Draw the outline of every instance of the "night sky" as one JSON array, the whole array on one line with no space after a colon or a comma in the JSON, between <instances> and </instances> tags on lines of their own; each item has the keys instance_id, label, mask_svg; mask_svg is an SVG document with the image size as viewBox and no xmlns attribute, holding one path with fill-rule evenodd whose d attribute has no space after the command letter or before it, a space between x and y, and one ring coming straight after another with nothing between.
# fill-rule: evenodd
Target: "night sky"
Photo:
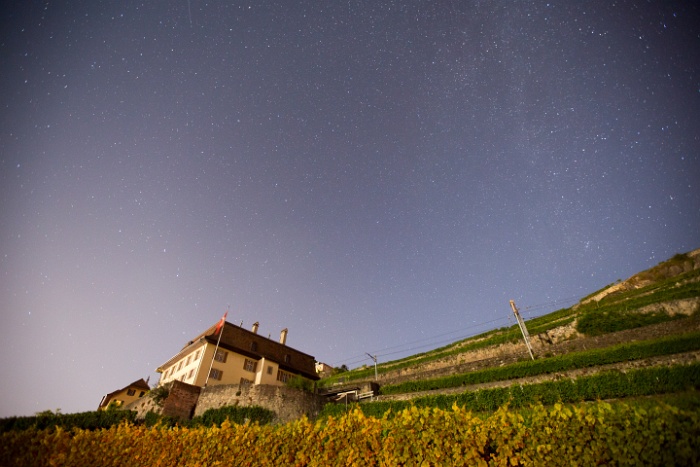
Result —
<instances>
[{"instance_id":1,"label":"night sky","mask_svg":"<svg viewBox=\"0 0 700 467\"><path fill-rule=\"evenodd\" d=\"M514 298L526 319L570 305L591 292L700 245L700 8L696 2L650 1L329 1L116 1L8 1L1 10L0 45L0 416L25 415L48 409L70 412L95 410L102 396L142 377L157 382L156 368L229 310L229 321L248 328L259 320L260 333L278 340L281 328L290 328L287 344L334 366L371 364L367 351L384 363L514 322L508 301Z\"/></svg>"}]
</instances>

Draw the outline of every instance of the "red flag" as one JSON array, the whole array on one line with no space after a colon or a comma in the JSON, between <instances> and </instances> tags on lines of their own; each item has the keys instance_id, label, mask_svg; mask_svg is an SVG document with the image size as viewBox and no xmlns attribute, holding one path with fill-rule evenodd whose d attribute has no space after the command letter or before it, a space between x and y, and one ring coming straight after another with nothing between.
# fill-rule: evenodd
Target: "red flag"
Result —
<instances>
[{"instance_id":1,"label":"red flag","mask_svg":"<svg viewBox=\"0 0 700 467\"><path fill-rule=\"evenodd\" d=\"M225 323L228 312L227 310L218 323L215 330L214 335L217 335L221 329L222 329Z\"/></svg>"}]
</instances>

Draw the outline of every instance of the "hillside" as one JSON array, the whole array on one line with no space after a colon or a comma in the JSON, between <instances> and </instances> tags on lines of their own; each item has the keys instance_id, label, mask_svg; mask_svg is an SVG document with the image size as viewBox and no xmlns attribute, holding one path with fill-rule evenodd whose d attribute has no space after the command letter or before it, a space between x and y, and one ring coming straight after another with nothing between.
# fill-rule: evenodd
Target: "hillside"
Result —
<instances>
[{"instance_id":1,"label":"hillside","mask_svg":"<svg viewBox=\"0 0 700 467\"><path fill-rule=\"evenodd\" d=\"M370 391L358 390L374 377L374 369L356 369L325 380L326 386L338 384L324 397L297 389L270 397L290 409L299 394L311 397L324 407L311 418L306 408L285 423L271 424L276 412L259 407L226 406L210 410L189 421L149 416L141 423L132 411L110 410L68 416L49 412L28 420L7 420L0 432L0 465L241 465L338 465L700 465L700 408L700 257L697 251L682 255L593 293L574 306L527 321L536 358L531 360L517 327L494 330L432 351L378 366L381 395L369 397ZM361 398L361 403L353 406L350 391ZM341 403L324 403L333 398Z\"/></svg>"},{"instance_id":2,"label":"hillside","mask_svg":"<svg viewBox=\"0 0 700 467\"><path fill-rule=\"evenodd\" d=\"M550 360L582 356L596 349L614 349L625 343L649 343L662 342L658 355L649 355L645 358L625 357L624 361L599 365L587 363L585 368L572 368L554 372L546 371L534 376L493 380L485 383L470 385L463 382L456 387L444 387L446 378L521 366L530 359L518 326L495 330L424 353L378 365L378 382L382 388L382 399L403 399L421 396L429 393L415 388L436 386L441 388L432 390L445 394L490 387L498 387L578 377L605 371L686 364L700 361L700 348L694 349L693 340L677 351L668 350L679 337L700 331L700 249L683 254L679 254L653 267L590 294L574 306L526 321L536 361L541 365ZM356 385L360 382L374 380L374 368L361 368L337 375L323 381L330 386ZM406 387L414 388L409 391L401 392Z\"/></svg>"}]
</instances>

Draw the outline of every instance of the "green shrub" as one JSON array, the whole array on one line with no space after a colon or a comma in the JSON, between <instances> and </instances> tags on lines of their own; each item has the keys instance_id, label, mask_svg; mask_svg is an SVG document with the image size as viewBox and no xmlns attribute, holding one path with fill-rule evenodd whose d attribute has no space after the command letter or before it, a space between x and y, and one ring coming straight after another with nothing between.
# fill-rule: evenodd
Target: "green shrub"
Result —
<instances>
[{"instance_id":1,"label":"green shrub","mask_svg":"<svg viewBox=\"0 0 700 467\"><path fill-rule=\"evenodd\" d=\"M646 313L626 312L619 310L610 310L600 312L590 311L582 315L579 319L577 325L577 330L583 334L590 336L596 336L608 333L647 326L686 317L682 315L672 316L664 312L654 312Z\"/></svg>"},{"instance_id":2,"label":"green shrub","mask_svg":"<svg viewBox=\"0 0 700 467\"><path fill-rule=\"evenodd\" d=\"M299 389L303 390L307 392L314 392L314 382L308 379L298 375L295 375L287 381L285 386L292 388Z\"/></svg>"},{"instance_id":3,"label":"green shrub","mask_svg":"<svg viewBox=\"0 0 700 467\"><path fill-rule=\"evenodd\" d=\"M150 390L148 394L151 398L157 405L162 407L164 401L168 398L170 390L172 386L172 382L171 382L156 387Z\"/></svg>"},{"instance_id":4,"label":"green shrub","mask_svg":"<svg viewBox=\"0 0 700 467\"><path fill-rule=\"evenodd\" d=\"M45 411L40 413L35 416L17 417L12 417L0 419L0 432L22 430L33 428L40 430L46 429L53 430L59 427L66 430L70 430L74 428L78 428L86 430L93 430L111 427L125 421L134 422L136 414L135 412L122 410L101 410L70 414L53 413L49 411Z\"/></svg>"},{"instance_id":5,"label":"green shrub","mask_svg":"<svg viewBox=\"0 0 700 467\"><path fill-rule=\"evenodd\" d=\"M170 428L174 427L183 423L183 422L176 418L149 411L146 414L142 423L148 427L153 427L158 426L166 428ZM187 421L184 421L184 424L187 424Z\"/></svg>"}]
</instances>

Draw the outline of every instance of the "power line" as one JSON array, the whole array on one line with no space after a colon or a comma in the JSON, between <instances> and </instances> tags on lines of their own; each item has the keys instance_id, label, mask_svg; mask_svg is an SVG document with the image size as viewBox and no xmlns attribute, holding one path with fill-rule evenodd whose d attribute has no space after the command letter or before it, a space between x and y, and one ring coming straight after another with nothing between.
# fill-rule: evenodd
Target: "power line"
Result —
<instances>
[{"instance_id":1,"label":"power line","mask_svg":"<svg viewBox=\"0 0 700 467\"><path fill-rule=\"evenodd\" d=\"M455 342L457 341L452 339L462 340L473 335L469 333L460 337L443 340L424 345L411 347L406 347L418 343L427 341L444 336L457 333L463 333L467 329L475 328L503 320L503 318L498 318L490 321L483 322L454 331L450 331L422 339L405 343L390 347L386 347L381 351L378 350L373 352L380 356L385 356L424 348L444 343ZM341 363L352 364L362 362L365 358L365 354L359 354L337 362L336 364ZM388 350L397 349L402 347L402 350L391 352L385 352ZM349 361L358 359L357 361Z\"/></svg>"},{"instance_id":2,"label":"power line","mask_svg":"<svg viewBox=\"0 0 700 467\"><path fill-rule=\"evenodd\" d=\"M392 352L384 353L380 353L379 356L383 356L392 355L399 353L416 350L441 344L455 344L460 341L478 335L472 332L469 332L457 337L456 340L450 339L446 339L428 344L423 345L400 350ZM504 318L499 318L463 328L461 331L468 329L472 329L500 321L504 321ZM388 348L384 350L391 349Z\"/></svg>"},{"instance_id":3,"label":"power line","mask_svg":"<svg viewBox=\"0 0 700 467\"><path fill-rule=\"evenodd\" d=\"M418 343L423 342L447 335L459 333L463 331L463 329L458 329L458 330L451 331L439 334L433 336L402 344L390 347L386 347L383 349L384 351L402 347ZM485 322L470 326L464 329L468 329L492 323L501 320L501 317L493 320Z\"/></svg>"},{"instance_id":4,"label":"power line","mask_svg":"<svg viewBox=\"0 0 700 467\"><path fill-rule=\"evenodd\" d=\"M513 324L509 313L508 315L490 320L478 323L452 331L445 332L428 337L374 351L372 353L378 357L383 357L423 349L434 346L438 347L442 344L454 343L460 340L475 336L475 334L469 333L449 339L442 339L438 341L416 346L417 344L453 334L463 333L467 330L472 329L499 322L505 321L509 324ZM580 301L579 295L574 297L569 297L524 307L523 310L530 311L554 307L569 303ZM361 363L367 358L365 353L361 353L335 362L333 366L337 366L341 364L352 365ZM388 353L387 350L399 349ZM493 331L492 329L483 332Z\"/></svg>"},{"instance_id":5,"label":"power line","mask_svg":"<svg viewBox=\"0 0 700 467\"><path fill-rule=\"evenodd\" d=\"M580 301L580 296L574 296L576 297L571 297L559 299L548 302L523 307L523 310L532 310L546 308L554 307L563 304Z\"/></svg>"},{"instance_id":6,"label":"power line","mask_svg":"<svg viewBox=\"0 0 700 467\"><path fill-rule=\"evenodd\" d=\"M560 299L540 304L527 306L522 309L523 314L527 314L527 320L538 317L556 310L556 308L566 308L572 306L580 300L580 297L572 297Z\"/></svg>"},{"instance_id":7,"label":"power line","mask_svg":"<svg viewBox=\"0 0 700 467\"><path fill-rule=\"evenodd\" d=\"M415 344L435 339L444 336L457 333L463 333L467 330L484 326L490 324L505 320L505 317L500 317L495 319L474 324L460 329L439 334L425 338L389 347L386 347L382 350L378 350L371 352L380 357L422 349L428 347L437 346L444 343L456 342L473 336L471 332L455 338L445 339L435 342L418 346L412 346ZM363 362L366 358L366 354L358 354L335 362L334 366L341 364L351 365ZM392 352L385 352L393 349L402 349Z\"/></svg>"}]
</instances>

